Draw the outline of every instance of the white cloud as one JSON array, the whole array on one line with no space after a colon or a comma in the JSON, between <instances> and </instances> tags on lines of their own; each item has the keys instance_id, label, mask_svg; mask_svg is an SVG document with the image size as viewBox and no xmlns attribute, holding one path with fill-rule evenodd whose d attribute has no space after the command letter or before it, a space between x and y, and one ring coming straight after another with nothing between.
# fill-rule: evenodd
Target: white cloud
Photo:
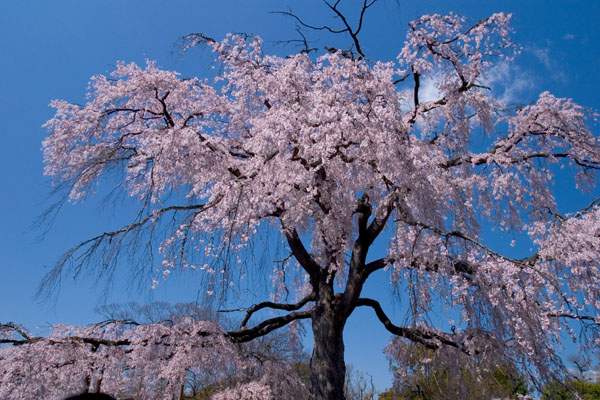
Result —
<instances>
[{"instance_id":1,"label":"white cloud","mask_svg":"<svg viewBox=\"0 0 600 400\"><path fill-rule=\"evenodd\" d=\"M523 98L526 93L534 88L534 78L513 63L506 60L495 65L482 76L481 83L491 88L498 100L507 105L514 103Z\"/></svg>"},{"instance_id":2,"label":"white cloud","mask_svg":"<svg viewBox=\"0 0 600 400\"><path fill-rule=\"evenodd\" d=\"M510 104L519 101L526 93L534 88L535 78L524 71L514 63L507 61L503 61L494 65L483 73L479 80L480 84L490 87L497 99L505 104ZM441 98L442 94L439 88L441 82L444 78L444 74L438 71L422 77L419 95L420 102L434 101Z\"/></svg>"},{"instance_id":3,"label":"white cloud","mask_svg":"<svg viewBox=\"0 0 600 400\"><path fill-rule=\"evenodd\" d=\"M441 73L434 73L430 75L427 75L423 78L420 86L419 95L419 100L422 102L434 101L440 99L442 95L438 87L439 84L443 78Z\"/></svg>"},{"instance_id":4,"label":"white cloud","mask_svg":"<svg viewBox=\"0 0 600 400\"><path fill-rule=\"evenodd\" d=\"M531 47L529 50L533 55L545 68L550 74L553 79L562 83L565 83L567 80L567 75L560 69L560 65L551 56L549 48Z\"/></svg>"},{"instance_id":5,"label":"white cloud","mask_svg":"<svg viewBox=\"0 0 600 400\"><path fill-rule=\"evenodd\" d=\"M551 69L552 67L552 60L550 56L550 53L548 48L541 48L533 47L531 50L536 59L542 63L547 69Z\"/></svg>"},{"instance_id":6,"label":"white cloud","mask_svg":"<svg viewBox=\"0 0 600 400\"><path fill-rule=\"evenodd\" d=\"M531 74L526 72L520 67L513 62L503 61L496 64L489 69L478 79L478 83L491 88L492 94L497 100L506 105L512 105L516 103L520 103L529 98L528 94L535 89L537 79ZM419 93L419 99L421 103L438 100L444 96L439 88L445 76L441 71L433 71L421 77ZM412 109L412 89L406 89L402 91L403 102L401 106L404 111L408 111Z\"/></svg>"}]
</instances>

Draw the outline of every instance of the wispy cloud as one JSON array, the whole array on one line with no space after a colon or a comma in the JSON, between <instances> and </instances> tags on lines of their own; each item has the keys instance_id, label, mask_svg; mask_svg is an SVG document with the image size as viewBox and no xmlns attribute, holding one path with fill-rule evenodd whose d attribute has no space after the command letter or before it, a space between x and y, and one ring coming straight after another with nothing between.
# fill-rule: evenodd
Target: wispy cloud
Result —
<instances>
[{"instance_id":1,"label":"wispy cloud","mask_svg":"<svg viewBox=\"0 0 600 400\"><path fill-rule=\"evenodd\" d=\"M535 78L523 70L515 64L508 61L504 61L495 65L482 76L481 83L491 88L499 100L506 105L511 105L520 101L526 97L527 92L531 91L535 86Z\"/></svg>"},{"instance_id":2,"label":"wispy cloud","mask_svg":"<svg viewBox=\"0 0 600 400\"><path fill-rule=\"evenodd\" d=\"M550 53L550 49L546 47L530 47L529 50L534 57L539 61L550 74L553 79L562 83L566 83L568 79L567 75L565 74L560 65Z\"/></svg>"},{"instance_id":3,"label":"wispy cloud","mask_svg":"<svg viewBox=\"0 0 600 400\"><path fill-rule=\"evenodd\" d=\"M539 79L513 62L507 61L503 61L494 65L483 73L478 80L479 84L486 86L490 88L495 99L508 107L521 104L529 100L536 87L539 83ZM439 89L447 74L441 71L433 71L428 74L421 77L419 93L419 99L421 103L438 100L443 97L443 92ZM413 106L412 101L412 89L406 89L402 91L403 102L401 107L406 111L411 110Z\"/></svg>"},{"instance_id":4,"label":"wispy cloud","mask_svg":"<svg viewBox=\"0 0 600 400\"><path fill-rule=\"evenodd\" d=\"M439 85L443 78L442 74L438 72L429 75L425 76L422 81L420 86L419 97L422 102L434 101L439 99L443 96L439 89Z\"/></svg>"},{"instance_id":5,"label":"wispy cloud","mask_svg":"<svg viewBox=\"0 0 600 400\"><path fill-rule=\"evenodd\" d=\"M547 69L551 69L552 67L552 60L550 56L550 53L548 48L535 48L535 47L531 49L532 53L538 61L542 63Z\"/></svg>"}]
</instances>

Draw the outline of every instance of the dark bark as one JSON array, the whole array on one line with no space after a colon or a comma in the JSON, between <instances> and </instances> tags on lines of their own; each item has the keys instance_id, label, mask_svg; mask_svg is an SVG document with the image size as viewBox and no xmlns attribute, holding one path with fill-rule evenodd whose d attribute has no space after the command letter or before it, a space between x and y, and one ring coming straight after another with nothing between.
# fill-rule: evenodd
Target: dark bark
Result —
<instances>
[{"instance_id":1,"label":"dark bark","mask_svg":"<svg viewBox=\"0 0 600 400\"><path fill-rule=\"evenodd\" d=\"M344 350L343 333L345 322L335 310L332 304L320 304L315 310L313 314L312 327L314 338L314 346L310 364L311 370L311 400L344 400L344 385L346 369L344 358Z\"/></svg>"},{"instance_id":2,"label":"dark bark","mask_svg":"<svg viewBox=\"0 0 600 400\"><path fill-rule=\"evenodd\" d=\"M116 400L111 396L107 394L97 393L85 393L78 395L69 397L64 400Z\"/></svg>"},{"instance_id":3,"label":"dark bark","mask_svg":"<svg viewBox=\"0 0 600 400\"><path fill-rule=\"evenodd\" d=\"M346 287L343 293L335 294L333 282L335 277L335 270L329 270L317 263L310 253L304 246L297 232L284 226L284 232L292 253L310 277L310 281L313 291L307 301L315 301L314 307L305 318L311 318L314 344L311 360L311 400L344 400L344 388L346 369L344 358L344 348L343 333L346 321L356 307L365 282L369 275L375 269L368 269L365 264L369 248L384 228L394 209L397 194L395 190L383 201L374 218L370 221L373 209L366 194L359 200L355 212L357 216L358 237L354 243ZM302 301L292 307L304 305Z\"/></svg>"},{"instance_id":4,"label":"dark bark","mask_svg":"<svg viewBox=\"0 0 600 400\"><path fill-rule=\"evenodd\" d=\"M365 266L366 256L371 245L383 229L393 210L393 205L396 197L394 193L386 199L376 217L369 223L372 210L368 196L364 195L359 201L356 210L359 236L354 243L346 287L343 293L335 295L332 282L334 278L324 269L320 269L318 274L311 275L311 280L316 298L315 307L312 313L312 325L314 340L314 346L311 361L311 400L344 400L344 385L346 370L344 358L344 350L343 333L346 320L352 313L356 306L364 284L370 272Z\"/></svg>"}]
</instances>

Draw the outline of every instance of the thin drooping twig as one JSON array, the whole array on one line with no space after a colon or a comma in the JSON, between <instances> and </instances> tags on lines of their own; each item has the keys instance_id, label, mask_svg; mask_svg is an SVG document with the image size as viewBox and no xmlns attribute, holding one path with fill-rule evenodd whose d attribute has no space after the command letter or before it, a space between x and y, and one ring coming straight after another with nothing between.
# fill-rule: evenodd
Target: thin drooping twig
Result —
<instances>
[{"instance_id":1,"label":"thin drooping twig","mask_svg":"<svg viewBox=\"0 0 600 400\"><path fill-rule=\"evenodd\" d=\"M205 204L175 205L158 209L134 222L124 226L117 230L104 232L77 244L64 253L52 269L47 273L38 289L37 294L39 296L50 288L51 284L56 284L66 265L71 262L75 262L77 266L76 274L80 270L82 265L86 264L93 257L103 244L111 244L114 240L116 244L125 236L133 232L136 232L147 225L155 224L158 219L166 213L182 211L203 211L213 207L220 201L219 197L213 201Z\"/></svg>"}]
</instances>

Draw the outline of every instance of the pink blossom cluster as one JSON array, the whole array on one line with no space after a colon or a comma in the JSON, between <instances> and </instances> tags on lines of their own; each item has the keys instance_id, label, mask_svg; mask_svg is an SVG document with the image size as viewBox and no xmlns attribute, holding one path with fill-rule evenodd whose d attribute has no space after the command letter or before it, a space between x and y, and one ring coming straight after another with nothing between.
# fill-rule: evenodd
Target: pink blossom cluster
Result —
<instances>
[{"instance_id":1,"label":"pink blossom cluster","mask_svg":"<svg viewBox=\"0 0 600 400\"><path fill-rule=\"evenodd\" d=\"M600 164L600 141L586 126L586 112L572 101L543 92L535 103L510 112L480 78L500 59L513 56L515 49L508 37L510 15L497 13L467 29L461 16L427 15L413 22L397 61L384 62L350 58L341 51L314 57L302 53L284 57L264 55L260 38L230 35L220 42L202 37L213 49L224 69L215 80L185 79L150 62L144 67L120 62L110 77L94 76L85 106L55 100L56 115L45 124L50 133L44 143L45 173L70 186L70 198L76 201L90 191L101 175L113 167L124 170L129 194L140 198L150 214L127 229L158 221L169 212L187 212L185 219L163 238L164 274L187 262L185 249L191 247L213 260L231 252L240 254L264 226L297 233L310 240L310 253L342 286L358 228L354 220L359 199L367 199L375 217L382 219L391 233L386 258L394 281L410 301L413 323L425 323L439 298L463 319L459 326L466 350L475 352L477 342L469 334L476 332L506 346L511 355L523 355L523 365L550 366L555 360L555 346L574 320L597 332L600 276L598 271L600 215L596 206L570 216L560 216L553 185L558 164L577 174L579 189L592 190ZM485 243L484 233L490 225L502 231L529 230L537 248L523 260L500 254ZM419 100L420 80L432 73L440 74L438 99ZM200 270L229 287L232 275L207 264ZM186 196L190 203L173 206L168 201L171 192ZM255 382L245 391L264 394L267 389ZM488 151L473 151L474 140L487 143ZM204 240L207 236L218 236L215 247Z\"/></svg>"},{"instance_id":2,"label":"pink blossom cluster","mask_svg":"<svg viewBox=\"0 0 600 400\"><path fill-rule=\"evenodd\" d=\"M111 322L83 328L68 326L57 326L49 337L32 337L16 343L11 347L0 348L0 398L13 400L40 398L61 400L67 396L89 391L109 393L115 396L149 399L171 399L181 391L187 368L197 367L208 373L213 373L216 377L230 365L241 362L238 351L213 322L183 320L173 324L132 325L119 322Z\"/></svg>"}]
</instances>

